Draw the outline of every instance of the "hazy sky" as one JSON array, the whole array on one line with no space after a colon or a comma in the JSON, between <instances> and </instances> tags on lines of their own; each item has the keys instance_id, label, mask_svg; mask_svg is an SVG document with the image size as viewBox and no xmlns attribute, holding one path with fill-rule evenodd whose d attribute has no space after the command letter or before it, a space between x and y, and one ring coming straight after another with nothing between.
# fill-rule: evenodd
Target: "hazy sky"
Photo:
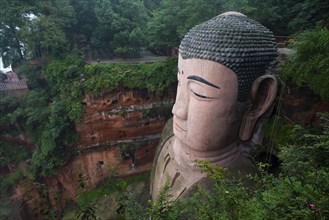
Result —
<instances>
[{"instance_id":1,"label":"hazy sky","mask_svg":"<svg viewBox=\"0 0 329 220\"><path fill-rule=\"evenodd\" d=\"M4 72L11 71L11 67L7 68L4 68L3 66L2 59L0 56L0 70Z\"/></svg>"}]
</instances>

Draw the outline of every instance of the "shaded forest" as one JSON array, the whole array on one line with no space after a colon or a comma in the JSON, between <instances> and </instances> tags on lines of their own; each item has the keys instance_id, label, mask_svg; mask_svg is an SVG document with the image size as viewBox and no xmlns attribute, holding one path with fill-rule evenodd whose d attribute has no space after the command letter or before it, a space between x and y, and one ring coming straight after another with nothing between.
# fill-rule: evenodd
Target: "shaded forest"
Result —
<instances>
[{"instance_id":1,"label":"shaded forest","mask_svg":"<svg viewBox=\"0 0 329 220\"><path fill-rule=\"evenodd\" d=\"M11 1L1 0L1 38L0 55L3 59L5 66L11 64L15 67L25 60L49 57L60 57L64 54L74 51L84 53L91 50L100 50L110 56L137 56L141 50L146 48L157 53L166 54L171 47L177 47L184 34L193 26L209 19L223 12L233 10L241 12L258 21L273 31L275 35L293 35L307 29L315 28L316 26L327 27L329 18L328 12L328 5L327 1L295 0L284 1L278 0L253 1L243 0L188 0L179 2L171 0L145 0L141 1L117 0L110 1L106 0L62 0L58 1L16 0Z\"/></svg>"}]
</instances>

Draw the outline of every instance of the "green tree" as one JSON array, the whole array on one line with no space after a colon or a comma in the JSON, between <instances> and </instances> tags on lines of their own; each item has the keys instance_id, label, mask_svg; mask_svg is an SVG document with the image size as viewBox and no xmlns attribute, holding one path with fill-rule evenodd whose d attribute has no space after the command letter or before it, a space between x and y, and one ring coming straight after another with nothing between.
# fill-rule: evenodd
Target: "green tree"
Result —
<instances>
[{"instance_id":1,"label":"green tree","mask_svg":"<svg viewBox=\"0 0 329 220\"><path fill-rule=\"evenodd\" d=\"M101 1L97 4L96 9L96 15L98 23L93 36L92 41L92 46L99 48L106 48L112 52L119 51L134 52L138 52L139 48L146 45L144 34L143 27L146 22L148 18L148 14L146 9L140 1L116 0L118 1ZM137 42L136 36L139 40Z\"/></svg>"},{"instance_id":2,"label":"green tree","mask_svg":"<svg viewBox=\"0 0 329 220\"><path fill-rule=\"evenodd\" d=\"M67 31L75 21L74 18L74 12L68 1L69 0L61 0L57 1L51 0L42 1L16 0L11 1L5 0L0 1L2 7L0 19L1 24L0 28L1 32L1 39L0 56L2 56L5 66L12 64L20 63L25 59L33 57L38 57L52 55L58 55L67 50L68 35Z\"/></svg>"},{"instance_id":3,"label":"green tree","mask_svg":"<svg viewBox=\"0 0 329 220\"><path fill-rule=\"evenodd\" d=\"M29 57L58 56L59 56L64 52L66 52L71 49L68 43L69 33L68 31L75 22L75 17L74 11L68 0L61 0L57 1L51 0L47 0L45 1L36 1L31 15L33 15L29 22L22 28L22 32L23 42L27 50Z\"/></svg>"},{"instance_id":4,"label":"green tree","mask_svg":"<svg viewBox=\"0 0 329 220\"><path fill-rule=\"evenodd\" d=\"M316 26L329 28L329 13L328 15L329 7L329 2L327 1L315 0L306 0L302 1L298 1L291 9L292 13L295 14L294 18L290 21L288 26L294 31L292 32L300 32L308 29L312 29L316 27Z\"/></svg>"},{"instance_id":5,"label":"green tree","mask_svg":"<svg viewBox=\"0 0 329 220\"><path fill-rule=\"evenodd\" d=\"M150 10L150 12L154 10L160 6L160 4L161 0L143 0L143 3L145 7L149 10Z\"/></svg>"},{"instance_id":6,"label":"green tree","mask_svg":"<svg viewBox=\"0 0 329 220\"><path fill-rule=\"evenodd\" d=\"M70 154L65 147L77 138L74 122L82 117L83 109L81 102L83 95L83 91L81 88L81 74L83 74L83 61L75 55L67 55L64 59L56 60L52 60L42 72L43 78L43 84L36 84L36 87L32 89L22 103L7 98L3 100L6 105L1 105L1 124L1 131L6 131L10 130L29 135L37 146L32 156L32 177L38 178L52 174ZM15 129L2 129L7 127ZM35 72L33 75L39 74Z\"/></svg>"},{"instance_id":7,"label":"green tree","mask_svg":"<svg viewBox=\"0 0 329 220\"><path fill-rule=\"evenodd\" d=\"M229 0L204 0L206 1L198 0L179 1L169 0L163 0L159 9L155 10L152 17L147 24L147 29L150 47L167 54L170 52L170 48L178 46L181 40L190 28L228 10L242 11L247 5L247 1L241 0L227 1Z\"/></svg>"},{"instance_id":8,"label":"green tree","mask_svg":"<svg viewBox=\"0 0 329 220\"><path fill-rule=\"evenodd\" d=\"M183 34L185 34L182 29L187 29L180 26L182 25L186 25L188 15L188 11L184 10L187 7L188 3L187 1L183 1L163 0L158 10L154 11L153 16L147 24L148 39L150 43L150 47L162 52L163 53L170 54L170 48L178 46Z\"/></svg>"},{"instance_id":9,"label":"green tree","mask_svg":"<svg viewBox=\"0 0 329 220\"><path fill-rule=\"evenodd\" d=\"M70 2L75 12L76 18L76 22L73 26L70 31L72 36L74 36L75 42L78 46L78 47L82 47L91 44L91 39L97 25L97 21L95 9L97 1L93 0L70 0Z\"/></svg>"},{"instance_id":10,"label":"green tree","mask_svg":"<svg viewBox=\"0 0 329 220\"><path fill-rule=\"evenodd\" d=\"M293 45L295 52L284 64L283 69L283 75L286 79L290 79L294 82L299 86L305 85L312 89L315 93L320 95L324 100L329 100L329 42L329 30L324 28L318 29L309 30L300 34L296 41Z\"/></svg>"},{"instance_id":11,"label":"green tree","mask_svg":"<svg viewBox=\"0 0 329 220\"><path fill-rule=\"evenodd\" d=\"M251 1L249 0L246 5L245 5L241 8L241 12L245 14L255 20L259 22L263 25L270 29L270 30L275 31L277 23L278 23L281 16L281 11L279 10L279 6L275 4L272 0L255 0Z\"/></svg>"},{"instance_id":12,"label":"green tree","mask_svg":"<svg viewBox=\"0 0 329 220\"><path fill-rule=\"evenodd\" d=\"M20 35L21 29L29 20L28 15L32 9L28 2L29 1L9 0L1 0L0 3L1 7L0 14L0 56L2 57L5 68L6 67L13 63L20 63L24 58L24 53L25 53L22 39Z\"/></svg>"}]
</instances>

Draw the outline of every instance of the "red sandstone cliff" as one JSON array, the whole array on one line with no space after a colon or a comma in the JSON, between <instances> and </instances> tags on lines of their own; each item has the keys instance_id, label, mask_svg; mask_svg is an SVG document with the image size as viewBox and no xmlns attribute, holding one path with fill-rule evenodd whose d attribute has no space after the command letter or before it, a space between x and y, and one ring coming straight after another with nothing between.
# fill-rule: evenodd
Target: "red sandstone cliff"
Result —
<instances>
[{"instance_id":1,"label":"red sandstone cliff","mask_svg":"<svg viewBox=\"0 0 329 220\"><path fill-rule=\"evenodd\" d=\"M128 176L137 174L148 171L151 169L155 149L157 145L164 125L166 121L171 115L171 110L174 100L175 94L160 97L143 90L130 90L123 89L110 92L104 92L101 96L86 95L82 102L85 104L85 115L81 122L76 124L76 128L80 137L78 142L72 146L70 146L70 150L77 153L58 171L56 176L46 178L42 181L48 185L49 191L47 194L48 201L59 210L64 206L65 202L74 199L79 192L79 177L83 176L86 189L91 188L103 183L108 176L115 172L120 176ZM35 195L33 197L39 199L41 191L36 189L32 186L28 187L17 187L15 198L20 198L25 197L26 192L31 190L29 194ZM33 199L28 202L26 207L33 206L40 206L39 202ZM28 209L25 209L30 217L34 215Z\"/></svg>"}]
</instances>

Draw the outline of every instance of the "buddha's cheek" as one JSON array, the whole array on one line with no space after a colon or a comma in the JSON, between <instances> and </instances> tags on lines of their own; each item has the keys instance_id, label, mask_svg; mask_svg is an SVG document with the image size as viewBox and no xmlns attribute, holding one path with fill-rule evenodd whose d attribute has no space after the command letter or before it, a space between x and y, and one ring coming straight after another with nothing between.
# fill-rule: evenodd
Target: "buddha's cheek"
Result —
<instances>
[{"instance_id":1,"label":"buddha's cheek","mask_svg":"<svg viewBox=\"0 0 329 220\"><path fill-rule=\"evenodd\" d=\"M231 117L234 117L234 112L231 111L234 107L233 104L227 103L223 103L218 100L209 102L205 101L200 101L196 99L191 98L189 107L188 112L187 127L187 131L184 143L191 148L198 151L213 150L218 149L221 145L225 146L232 140L237 138L238 129L235 123L230 123L232 122Z\"/></svg>"}]
</instances>

